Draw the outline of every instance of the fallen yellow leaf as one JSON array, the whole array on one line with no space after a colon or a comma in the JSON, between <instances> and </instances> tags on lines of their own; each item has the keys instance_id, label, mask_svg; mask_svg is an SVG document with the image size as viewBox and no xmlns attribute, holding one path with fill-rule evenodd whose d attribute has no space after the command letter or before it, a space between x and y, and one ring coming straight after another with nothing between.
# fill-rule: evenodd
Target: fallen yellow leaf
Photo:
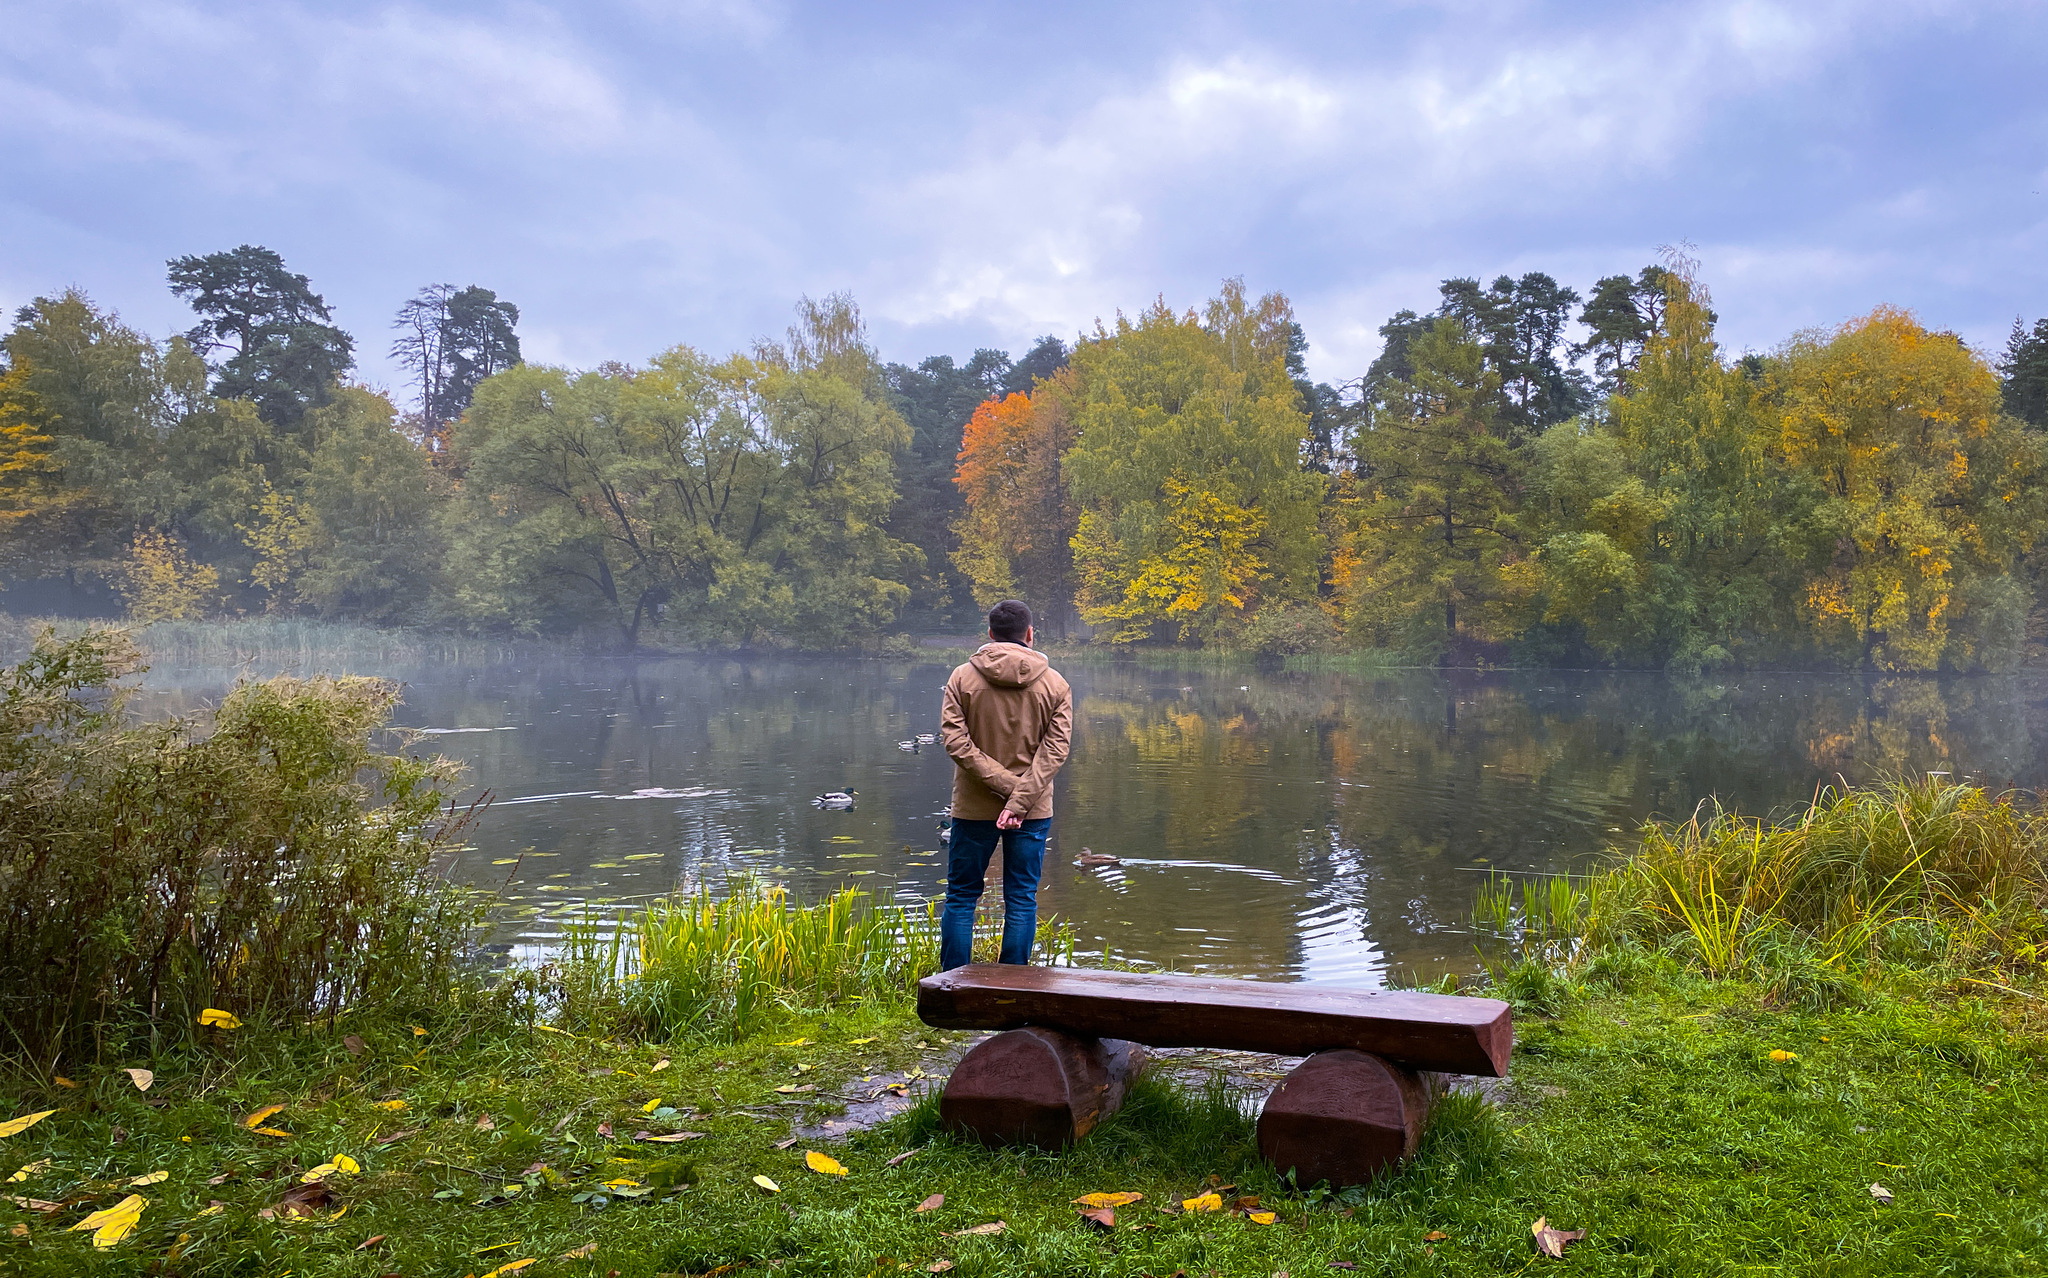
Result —
<instances>
[{"instance_id":1,"label":"fallen yellow leaf","mask_svg":"<svg viewBox=\"0 0 2048 1278\"><path fill-rule=\"evenodd\" d=\"M1559 1230L1548 1227L1547 1217L1540 1217L1532 1226L1532 1234L1536 1248L1541 1255L1551 1258L1562 1258L1564 1249L1569 1244L1585 1238L1585 1230Z\"/></svg>"},{"instance_id":2,"label":"fallen yellow leaf","mask_svg":"<svg viewBox=\"0 0 2048 1278\"><path fill-rule=\"evenodd\" d=\"M584 1258L594 1253L598 1245L594 1240L563 1253L557 1258L561 1260L570 1260Z\"/></svg>"},{"instance_id":3,"label":"fallen yellow leaf","mask_svg":"<svg viewBox=\"0 0 2048 1278\"><path fill-rule=\"evenodd\" d=\"M850 1045L857 1046L870 1044L879 1041L874 1037L865 1037L848 1041Z\"/></svg>"},{"instance_id":4,"label":"fallen yellow leaf","mask_svg":"<svg viewBox=\"0 0 2048 1278\"><path fill-rule=\"evenodd\" d=\"M481 1278L500 1278L504 1275L512 1274L523 1270L537 1262L537 1258L523 1258L500 1266L489 1271Z\"/></svg>"},{"instance_id":5,"label":"fallen yellow leaf","mask_svg":"<svg viewBox=\"0 0 2048 1278\"><path fill-rule=\"evenodd\" d=\"M152 1085L154 1077L152 1071L144 1068L128 1068L123 1071L130 1077L137 1090L147 1092Z\"/></svg>"},{"instance_id":6,"label":"fallen yellow leaf","mask_svg":"<svg viewBox=\"0 0 2048 1278\"><path fill-rule=\"evenodd\" d=\"M812 1170L821 1174L844 1176L848 1174L848 1169L831 1157L820 1152L807 1150L805 1156L806 1165Z\"/></svg>"},{"instance_id":7,"label":"fallen yellow leaf","mask_svg":"<svg viewBox=\"0 0 2048 1278\"><path fill-rule=\"evenodd\" d=\"M1795 1053L1784 1050L1774 1050L1769 1053L1769 1059L1775 1063L1785 1063L1798 1059Z\"/></svg>"},{"instance_id":8,"label":"fallen yellow leaf","mask_svg":"<svg viewBox=\"0 0 2048 1278\"><path fill-rule=\"evenodd\" d=\"M1182 1201L1183 1210L1189 1212L1221 1212L1223 1205L1221 1195L1213 1191Z\"/></svg>"},{"instance_id":9,"label":"fallen yellow leaf","mask_svg":"<svg viewBox=\"0 0 2048 1278\"><path fill-rule=\"evenodd\" d=\"M196 1022L203 1026L212 1026L225 1030L234 1030L242 1027L243 1022L231 1012L214 1008L205 1008L199 1015Z\"/></svg>"},{"instance_id":10,"label":"fallen yellow leaf","mask_svg":"<svg viewBox=\"0 0 2048 1278\"><path fill-rule=\"evenodd\" d=\"M776 1182L764 1175L755 1175L752 1179L753 1183L769 1193L780 1193L780 1187Z\"/></svg>"},{"instance_id":11,"label":"fallen yellow leaf","mask_svg":"<svg viewBox=\"0 0 2048 1278\"><path fill-rule=\"evenodd\" d=\"M206 1208L195 1214L199 1217L205 1217L217 1214L224 1210L225 1203L215 1200Z\"/></svg>"},{"instance_id":12,"label":"fallen yellow leaf","mask_svg":"<svg viewBox=\"0 0 2048 1278\"><path fill-rule=\"evenodd\" d=\"M54 1075L53 1080L57 1085L67 1089L76 1090L82 1086L73 1080L61 1075Z\"/></svg>"},{"instance_id":13,"label":"fallen yellow leaf","mask_svg":"<svg viewBox=\"0 0 2048 1278\"><path fill-rule=\"evenodd\" d=\"M637 1188L641 1183L634 1179L621 1177L603 1182L607 1187L616 1188Z\"/></svg>"},{"instance_id":14,"label":"fallen yellow leaf","mask_svg":"<svg viewBox=\"0 0 2048 1278\"><path fill-rule=\"evenodd\" d=\"M145 1187L167 1180L170 1173L166 1170L159 1170L137 1177L128 1182L126 1187L135 1188Z\"/></svg>"},{"instance_id":15,"label":"fallen yellow leaf","mask_svg":"<svg viewBox=\"0 0 2048 1278\"><path fill-rule=\"evenodd\" d=\"M427 1032L424 1028L415 1025L409 1027L415 1037L422 1037L426 1036Z\"/></svg>"},{"instance_id":16,"label":"fallen yellow leaf","mask_svg":"<svg viewBox=\"0 0 2048 1278\"><path fill-rule=\"evenodd\" d=\"M990 1222L960 1230L945 1236L985 1236L999 1234L1005 1231L1007 1227L1006 1222L1000 1221Z\"/></svg>"},{"instance_id":17,"label":"fallen yellow leaf","mask_svg":"<svg viewBox=\"0 0 2048 1278\"><path fill-rule=\"evenodd\" d=\"M662 1105L662 1097L656 1096L641 1107L641 1111L646 1114L650 1114Z\"/></svg>"},{"instance_id":18,"label":"fallen yellow leaf","mask_svg":"<svg viewBox=\"0 0 2048 1278\"><path fill-rule=\"evenodd\" d=\"M1277 1213L1273 1211L1249 1211L1244 1214L1250 1222L1260 1225L1269 1225L1277 1221Z\"/></svg>"},{"instance_id":19,"label":"fallen yellow leaf","mask_svg":"<svg viewBox=\"0 0 2048 1278\"><path fill-rule=\"evenodd\" d=\"M346 1174L354 1175L360 1173L361 1169L357 1161L345 1154L336 1154L331 1160L336 1169Z\"/></svg>"},{"instance_id":20,"label":"fallen yellow leaf","mask_svg":"<svg viewBox=\"0 0 2048 1278\"><path fill-rule=\"evenodd\" d=\"M1143 1194L1135 1192L1099 1192L1084 1195L1071 1201L1076 1204L1093 1208L1126 1206L1143 1200Z\"/></svg>"},{"instance_id":21,"label":"fallen yellow leaf","mask_svg":"<svg viewBox=\"0 0 2048 1278\"><path fill-rule=\"evenodd\" d=\"M259 1127L269 1118L283 1111L286 1107L281 1104L273 1104L259 1109L246 1116L242 1121L245 1127L253 1130Z\"/></svg>"},{"instance_id":22,"label":"fallen yellow leaf","mask_svg":"<svg viewBox=\"0 0 2048 1278\"><path fill-rule=\"evenodd\" d=\"M48 1169L52 1164L52 1159L44 1159L24 1165L7 1178L9 1183L17 1183L27 1180L30 1176L38 1174Z\"/></svg>"},{"instance_id":23,"label":"fallen yellow leaf","mask_svg":"<svg viewBox=\"0 0 2048 1278\"><path fill-rule=\"evenodd\" d=\"M0 1123L0 1138L10 1137L18 1134L32 1127L57 1111L53 1109L28 1114Z\"/></svg>"},{"instance_id":24,"label":"fallen yellow leaf","mask_svg":"<svg viewBox=\"0 0 2048 1278\"><path fill-rule=\"evenodd\" d=\"M301 1183L312 1183L323 1179L328 1175L338 1170L336 1164L327 1162L316 1166L306 1172L300 1177Z\"/></svg>"},{"instance_id":25,"label":"fallen yellow leaf","mask_svg":"<svg viewBox=\"0 0 2048 1278\"><path fill-rule=\"evenodd\" d=\"M289 1139L293 1135L288 1131L270 1126L260 1126L251 1129L254 1133L277 1138Z\"/></svg>"},{"instance_id":26,"label":"fallen yellow leaf","mask_svg":"<svg viewBox=\"0 0 2048 1278\"><path fill-rule=\"evenodd\" d=\"M649 1073L657 1073L669 1068L672 1062L667 1057L659 1060L649 1069Z\"/></svg>"},{"instance_id":27,"label":"fallen yellow leaf","mask_svg":"<svg viewBox=\"0 0 2048 1278\"><path fill-rule=\"evenodd\" d=\"M394 1099L374 1103L373 1108L389 1112L400 1112L406 1110L408 1106L406 1101L402 1099Z\"/></svg>"},{"instance_id":28,"label":"fallen yellow leaf","mask_svg":"<svg viewBox=\"0 0 2048 1278\"><path fill-rule=\"evenodd\" d=\"M138 1195L130 1194L113 1207L92 1213L71 1227L71 1231L90 1230L94 1232L93 1242L94 1248L104 1248L119 1242L136 1228L141 1211L147 1206L148 1200Z\"/></svg>"},{"instance_id":29,"label":"fallen yellow leaf","mask_svg":"<svg viewBox=\"0 0 2048 1278\"><path fill-rule=\"evenodd\" d=\"M784 1047L797 1047L810 1044L812 1040L805 1038L798 1039L774 1044L775 1046Z\"/></svg>"}]
</instances>

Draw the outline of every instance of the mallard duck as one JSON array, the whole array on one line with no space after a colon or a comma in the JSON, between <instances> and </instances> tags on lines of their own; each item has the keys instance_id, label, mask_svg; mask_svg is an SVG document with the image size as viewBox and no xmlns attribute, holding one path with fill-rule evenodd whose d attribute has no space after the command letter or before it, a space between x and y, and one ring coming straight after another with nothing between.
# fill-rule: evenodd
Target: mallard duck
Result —
<instances>
[{"instance_id":1,"label":"mallard duck","mask_svg":"<svg viewBox=\"0 0 2048 1278\"><path fill-rule=\"evenodd\" d=\"M1094 854L1089 848L1084 847L1075 863L1080 868L1095 868L1122 865L1120 858L1103 854Z\"/></svg>"},{"instance_id":2,"label":"mallard duck","mask_svg":"<svg viewBox=\"0 0 2048 1278\"><path fill-rule=\"evenodd\" d=\"M929 745L936 744L938 740L937 734L932 733L920 733L915 735L915 743L919 745Z\"/></svg>"},{"instance_id":3,"label":"mallard duck","mask_svg":"<svg viewBox=\"0 0 2048 1278\"><path fill-rule=\"evenodd\" d=\"M898 749L905 752L917 753L919 748L919 743L914 740L904 740L896 743Z\"/></svg>"},{"instance_id":4,"label":"mallard duck","mask_svg":"<svg viewBox=\"0 0 2048 1278\"><path fill-rule=\"evenodd\" d=\"M849 810L854 804L857 791L844 790L822 793L812 800L814 806L828 810Z\"/></svg>"}]
</instances>

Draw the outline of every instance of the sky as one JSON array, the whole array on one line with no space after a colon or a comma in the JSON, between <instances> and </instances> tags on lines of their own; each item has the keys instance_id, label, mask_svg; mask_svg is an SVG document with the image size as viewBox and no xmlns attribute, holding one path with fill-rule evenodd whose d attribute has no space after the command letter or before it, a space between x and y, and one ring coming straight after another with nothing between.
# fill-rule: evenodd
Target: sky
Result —
<instances>
[{"instance_id":1,"label":"sky","mask_svg":"<svg viewBox=\"0 0 2048 1278\"><path fill-rule=\"evenodd\" d=\"M1706 3L816 4L702 0L477 4L0 2L0 306L74 286L159 337L193 322L164 286L165 259L252 243L274 248L322 294L357 340L365 379L403 391L388 354L392 313L422 285L481 285L518 304L527 359L578 366L644 359L678 342L721 354L783 330L796 297L851 291L884 358L905 362L1080 333L1159 299L1196 307L1228 276L1293 299L1318 380L1356 378L1379 350L1378 326L1398 308L1431 309L1441 278L1545 271L1579 290L1689 245L1735 354L1892 303L1995 353L2016 317L2048 316L2048 5L2037 3Z\"/></svg>"}]
</instances>

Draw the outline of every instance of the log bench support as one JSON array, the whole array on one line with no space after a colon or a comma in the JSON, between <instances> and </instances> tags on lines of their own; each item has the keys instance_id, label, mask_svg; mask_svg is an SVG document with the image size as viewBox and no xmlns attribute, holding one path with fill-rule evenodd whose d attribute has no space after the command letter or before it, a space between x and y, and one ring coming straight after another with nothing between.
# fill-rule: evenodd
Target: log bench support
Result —
<instances>
[{"instance_id":1,"label":"log bench support","mask_svg":"<svg viewBox=\"0 0 2048 1278\"><path fill-rule=\"evenodd\" d=\"M919 1018L937 1028L1005 1031L971 1049L956 1068L941 1098L941 1119L949 1130L991 1144L1026 1143L1057 1149L1077 1141L1117 1108L1145 1059L1144 1045L1257 1051L1306 1057L1268 1099L1257 1126L1261 1155L1283 1174L1292 1169L1299 1186L1363 1184L1416 1153L1436 1088L1435 1072L1504 1077L1512 1049L1511 1009L1497 1000L1401 992L1017 966L974 965L926 977L918 985Z\"/></svg>"},{"instance_id":2,"label":"log bench support","mask_svg":"<svg viewBox=\"0 0 2048 1278\"><path fill-rule=\"evenodd\" d=\"M1343 1049L1315 1053L1295 1068L1268 1098L1258 1120L1257 1135L1261 1156L1283 1176L1292 1170L1296 1184L1305 1188L1324 1180L1338 1186L1366 1183L1415 1153L1426 1125L1434 1090L1432 1078L1368 1053Z\"/></svg>"},{"instance_id":3,"label":"log bench support","mask_svg":"<svg viewBox=\"0 0 2048 1278\"><path fill-rule=\"evenodd\" d=\"M1144 1047L1127 1041L1079 1036L1039 1026L1003 1032L978 1044L955 1067L940 1099L942 1125L959 1136L992 1145L1025 1144L1057 1150L1076 1142L1121 1105L1128 1086L1142 1068L1146 1055Z\"/></svg>"}]
</instances>

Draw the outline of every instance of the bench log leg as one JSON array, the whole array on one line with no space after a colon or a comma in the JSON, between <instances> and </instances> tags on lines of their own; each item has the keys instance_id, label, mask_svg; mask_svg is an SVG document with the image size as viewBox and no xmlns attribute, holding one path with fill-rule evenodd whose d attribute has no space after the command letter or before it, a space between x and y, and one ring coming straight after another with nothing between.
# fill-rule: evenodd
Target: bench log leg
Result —
<instances>
[{"instance_id":1,"label":"bench log leg","mask_svg":"<svg viewBox=\"0 0 2048 1278\"><path fill-rule=\"evenodd\" d=\"M1335 1187L1368 1182L1417 1150L1433 1095L1429 1077L1356 1050L1330 1050L1308 1057L1269 1096L1257 1124L1261 1155L1283 1175L1292 1167L1300 1187L1327 1180Z\"/></svg>"},{"instance_id":2,"label":"bench log leg","mask_svg":"<svg viewBox=\"0 0 2048 1278\"><path fill-rule=\"evenodd\" d=\"M1074 1143L1121 1105L1126 1089L1146 1060L1143 1046L1121 1040L1080 1037L1037 1026L1000 1033L971 1049L954 1068L940 1100L941 1121L950 1132L988 1144L1029 1144L1053 1150Z\"/></svg>"}]
</instances>

